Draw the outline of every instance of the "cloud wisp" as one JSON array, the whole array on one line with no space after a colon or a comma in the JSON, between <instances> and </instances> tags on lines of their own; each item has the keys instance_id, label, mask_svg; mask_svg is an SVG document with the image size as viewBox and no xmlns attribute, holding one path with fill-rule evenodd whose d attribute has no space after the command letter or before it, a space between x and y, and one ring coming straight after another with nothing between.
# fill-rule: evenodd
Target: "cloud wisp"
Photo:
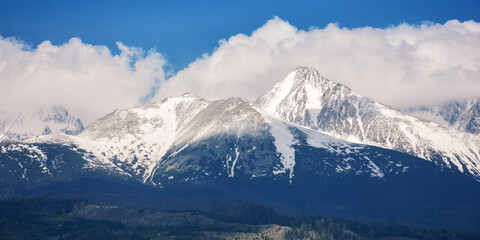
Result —
<instances>
[{"instance_id":1,"label":"cloud wisp","mask_svg":"<svg viewBox=\"0 0 480 240\"><path fill-rule=\"evenodd\" d=\"M73 38L67 43L57 46L46 41L33 48L13 38L0 38L0 110L18 112L27 111L33 108L43 108L55 105L62 105L75 115L80 117L86 125L117 108L125 108L141 104L149 95L151 91L163 83L165 79L164 67L167 63L163 56L153 50L146 52L138 48L126 46L119 42L117 44L121 54L113 55L107 47L86 44L77 38Z\"/></svg>"},{"instance_id":2,"label":"cloud wisp","mask_svg":"<svg viewBox=\"0 0 480 240\"><path fill-rule=\"evenodd\" d=\"M210 54L205 54L167 81L158 92L156 99L158 100L170 95L177 95L188 91L203 97L213 99L235 96L253 99L270 88L287 74L299 66L307 66L314 67L331 80L348 85L355 91L390 105L398 107L436 103L460 98L480 95L480 24L473 21L460 22L456 20L449 21L444 24L426 23L419 25L403 24L386 28L365 27L352 29L341 28L332 23L323 28L311 28L307 30L300 30L276 16L250 35L239 34L219 42L219 46Z\"/></svg>"}]
</instances>

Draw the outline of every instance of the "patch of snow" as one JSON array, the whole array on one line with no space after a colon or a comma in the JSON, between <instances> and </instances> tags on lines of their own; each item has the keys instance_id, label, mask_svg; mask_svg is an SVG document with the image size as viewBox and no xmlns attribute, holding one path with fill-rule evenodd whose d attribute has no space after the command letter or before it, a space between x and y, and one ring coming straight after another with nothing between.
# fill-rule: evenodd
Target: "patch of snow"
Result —
<instances>
[{"instance_id":1,"label":"patch of snow","mask_svg":"<svg viewBox=\"0 0 480 240\"><path fill-rule=\"evenodd\" d=\"M338 173L344 172L349 170L353 168L350 166L352 165L348 164L344 167L340 166L341 165L337 165L335 171Z\"/></svg>"},{"instance_id":2,"label":"patch of snow","mask_svg":"<svg viewBox=\"0 0 480 240\"><path fill-rule=\"evenodd\" d=\"M234 177L234 169L239 156L238 146L236 146L235 151L235 155L236 153L235 159L234 159L232 164L230 174L229 172L229 177Z\"/></svg>"},{"instance_id":3,"label":"patch of snow","mask_svg":"<svg viewBox=\"0 0 480 240\"><path fill-rule=\"evenodd\" d=\"M24 152L26 157L27 157L33 161L35 161L39 163L39 167L42 169L42 173L49 175L51 175L50 169L47 166L47 161L48 159L44 152L38 148L39 147L31 144L20 143L16 144L11 144L7 147L6 148L2 146L2 152L7 153L5 152L12 151ZM23 166L19 161L19 165L23 168ZM26 167L25 169L24 173L25 171L26 173Z\"/></svg>"},{"instance_id":4,"label":"patch of snow","mask_svg":"<svg viewBox=\"0 0 480 240\"><path fill-rule=\"evenodd\" d=\"M293 173L295 164L295 149L291 146L295 144L295 139L291 132L288 125L280 121L276 120L272 120L269 122L271 129L270 127L270 131L275 140L274 141L275 147L276 145L277 152L281 154L280 158L283 168L279 170L274 170L273 174L286 173L287 169L289 172L290 184L294 175Z\"/></svg>"},{"instance_id":5,"label":"patch of snow","mask_svg":"<svg viewBox=\"0 0 480 240\"><path fill-rule=\"evenodd\" d=\"M369 157L365 156L364 155L364 159L366 159L369 163L368 168L372 171L370 175L373 177L383 178L384 176L384 174L380 169Z\"/></svg>"},{"instance_id":6,"label":"patch of snow","mask_svg":"<svg viewBox=\"0 0 480 240\"><path fill-rule=\"evenodd\" d=\"M258 175L253 174L252 177L252 178L263 177L268 175L265 173Z\"/></svg>"}]
</instances>

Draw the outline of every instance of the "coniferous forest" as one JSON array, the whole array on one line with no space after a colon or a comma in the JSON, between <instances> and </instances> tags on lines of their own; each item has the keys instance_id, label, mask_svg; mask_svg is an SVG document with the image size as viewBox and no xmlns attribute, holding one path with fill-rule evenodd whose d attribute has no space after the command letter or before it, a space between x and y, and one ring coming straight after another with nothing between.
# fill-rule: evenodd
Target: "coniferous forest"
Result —
<instances>
[{"instance_id":1,"label":"coniferous forest","mask_svg":"<svg viewBox=\"0 0 480 240\"><path fill-rule=\"evenodd\" d=\"M473 239L480 239L480 232L464 232L452 230L427 228L381 223L365 223L328 217L312 216L289 216L277 214L273 209L267 206L254 204L243 204L230 208L218 208L205 211L192 211L162 212L151 209L141 209L122 207L97 205L85 200L18 199L0 201L0 239ZM122 218L126 214L129 218Z\"/></svg>"}]
</instances>

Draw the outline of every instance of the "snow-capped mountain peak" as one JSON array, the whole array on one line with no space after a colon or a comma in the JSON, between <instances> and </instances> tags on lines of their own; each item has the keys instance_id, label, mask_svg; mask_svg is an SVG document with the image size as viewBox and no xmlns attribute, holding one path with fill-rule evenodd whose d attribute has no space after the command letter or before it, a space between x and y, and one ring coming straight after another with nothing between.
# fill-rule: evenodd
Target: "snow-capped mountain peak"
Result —
<instances>
[{"instance_id":1,"label":"snow-capped mountain peak","mask_svg":"<svg viewBox=\"0 0 480 240\"><path fill-rule=\"evenodd\" d=\"M74 141L80 146L95 157L97 161L91 161L92 166L100 163L108 167L123 169L130 169L128 174L135 175L139 175L143 179L147 178L156 164L170 147L174 141L177 134L191 118L208 105L207 101L189 94L185 94L178 97L173 97L167 98L160 102L148 104L140 107L121 110L117 110L98 120L86 128Z\"/></svg>"},{"instance_id":2,"label":"snow-capped mountain peak","mask_svg":"<svg viewBox=\"0 0 480 240\"><path fill-rule=\"evenodd\" d=\"M315 107L321 104L320 97L326 92L334 89L348 92L352 91L347 87L329 80L321 75L315 69L307 67L298 67L295 71L289 74L269 91L259 97L255 103L260 106L266 111L271 114L275 114L276 110L281 111L283 110L276 107L287 104L288 101L292 101L297 103L301 103L303 108L310 108Z\"/></svg>"},{"instance_id":3,"label":"snow-capped mountain peak","mask_svg":"<svg viewBox=\"0 0 480 240\"><path fill-rule=\"evenodd\" d=\"M105 169L149 183L162 182L157 179L178 175L182 172L202 169L200 174L211 175L225 175L234 178L235 173L241 172L240 176L271 176L286 177L292 184L296 163L296 146L300 144L326 150L341 156L349 154L348 149L358 149L363 147L347 142L277 119L247 100L240 98L231 98L223 100L208 101L189 94L180 96L168 98L163 101L129 109L117 110L93 123L77 136L55 135L44 136L28 141L29 144L42 143L74 146L73 150L80 154L87 163L87 167L93 169ZM361 171L376 177L382 177L370 162L366 162ZM218 166L204 168L205 164ZM218 165L223 166L219 170ZM219 162L219 158L224 160Z\"/></svg>"},{"instance_id":4,"label":"snow-capped mountain peak","mask_svg":"<svg viewBox=\"0 0 480 240\"><path fill-rule=\"evenodd\" d=\"M145 197L161 204L177 203L179 194L184 194L189 203L208 200L214 202L235 200L285 204L292 203L292 208L322 206L349 209L353 212L375 209L381 212L391 213L392 206L402 206L399 211L410 208L414 212L418 211L418 202L426 202L425 212L433 208L439 209L449 204L457 207L454 212L469 211L478 201L478 183L467 176L409 155L373 146L352 143L321 133L317 130L284 121L242 98L209 101L187 94L143 106L115 111L94 123L78 136L55 133L20 141L0 142L1 181L0 192L11 195L12 187L27 191L25 197L42 191L51 196L59 193L63 196L105 196L109 199L119 196L135 196L134 200L142 202ZM448 157L443 164L457 163L475 174L475 160L463 159L469 151L474 154L477 150L471 146L480 143L473 139L453 138L454 133L444 129L437 129L435 124L416 119L350 92L333 82L333 87L313 89L317 80L313 74L312 81L298 81L279 103L286 114L292 106L296 90L304 92L305 102L317 98L323 105L313 107L320 109L316 124L332 124L336 127L342 126L330 114L360 118L346 121L343 131L352 131L354 137L370 139L376 134L385 137L387 143L397 146L413 144L421 150L425 149ZM335 111L335 106L347 106L343 110ZM450 224L453 217L448 215L446 222ZM451 153L460 155L458 159L452 158ZM436 137L442 141L428 142ZM311 107L310 103L305 105L308 112ZM474 140L469 145L464 141Z\"/></svg>"},{"instance_id":5,"label":"snow-capped mountain peak","mask_svg":"<svg viewBox=\"0 0 480 240\"><path fill-rule=\"evenodd\" d=\"M259 107L279 118L291 123L299 124L330 135L349 141L373 145L396 150L439 163L449 167L454 167L462 172L466 171L476 176L480 176L480 137L469 134L435 123L415 118L407 115L366 97L360 95L352 91L347 87L324 78L314 69L301 67L297 69L276 85L269 91L258 98L255 102Z\"/></svg>"},{"instance_id":6,"label":"snow-capped mountain peak","mask_svg":"<svg viewBox=\"0 0 480 240\"><path fill-rule=\"evenodd\" d=\"M356 146L352 142L378 146L403 152L479 177L480 173L480 137L410 116L354 92L345 86L327 79L311 68L299 67L269 91L258 98L255 105L242 97L213 101L208 101L187 93L180 96L167 98L163 101L129 109L117 110L91 124L78 137L52 134L31 141L75 146L90 168L106 168L145 182L159 182L157 178L168 178L181 172L192 171L196 174L214 174L213 170L202 169L198 166L214 165L218 174L227 172L229 177L235 176L235 171L242 171L244 176L286 175L292 181L297 164L296 157L298 146L317 148L348 155ZM383 173L369 161L370 157L364 159L373 176L381 177ZM56 132L49 125L40 129L44 133Z\"/></svg>"},{"instance_id":7,"label":"snow-capped mountain peak","mask_svg":"<svg viewBox=\"0 0 480 240\"><path fill-rule=\"evenodd\" d=\"M49 108L38 109L33 111L24 112L19 114L15 114L7 112L0 112L0 141L7 139L12 140L22 140L33 137L43 135L54 133L63 133L71 135L79 134L83 130L83 126L79 118L71 115L64 107L58 106L54 106Z\"/></svg>"}]
</instances>

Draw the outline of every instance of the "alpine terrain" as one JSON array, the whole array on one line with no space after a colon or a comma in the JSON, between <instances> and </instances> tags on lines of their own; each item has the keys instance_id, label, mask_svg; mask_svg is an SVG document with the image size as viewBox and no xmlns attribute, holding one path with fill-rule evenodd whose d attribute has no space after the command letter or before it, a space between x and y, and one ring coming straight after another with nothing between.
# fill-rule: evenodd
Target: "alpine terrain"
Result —
<instances>
[{"instance_id":1,"label":"alpine terrain","mask_svg":"<svg viewBox=\"0 0 480 240\"><path fill-rule=\"evenodd\" d=\"M36 136L54 133L63 133L71 135L75 135L81 132L84 128L79 118L70 115L69 112L64 108L59 106L49 107L51 108L38 109L34 111L30 111L25 113L15 114L5 111L0 111L0 141L7 139L14 140L22 140Z\"/></svg>"},{"instance_id":2,"label":"alpine terrain","mask_svg":"<svg viewBox=\"0 0 480 240\"><path fill-rule=\"evenodd\" d=\"M449 125L457 129L475 134L480 134L480 98L475 99L471 99L462 101L455 101L449 102L445 104L434 106L423 106L412 108L404 109L403 111L408 114L440 123L442 124Z\"/></svg>"},{"instance_id":3,"label":"alpine terrain","mask_svg":"<svg viewBox=\"0 0 480 240\"><path fill-rule=\"evenodd\" d=\"M233 98L211 101L188 94L134 108L117 110L94 122L78 135L67 135L61 131L24 140L9 140L0 143L0 193L2 197L29 196L46 196L62 198L82 197L108 203L151 207L168 210L202 208L241 202L257 202L271 206L282 212L339 215L354 218L473 229L480 226L476 220L480 215L480 195L479 172L480 140L478 136L409 116L354 93L346 87L323 78L311 68L299 68L254 103L242 98Z\"/></svg>"},{"instance_id":4,"label":"alpine terrain","mask_svg":"<svg viewBox=\"0 0 480 240\"><path fill-rule=\"evenodd\" d=\"M270 90L258 98L255 102L260 108L273 115L288 122L304 126L344 140L378 146L410 154L449 168L453 168L476 177L480 177L480 136L467 133L430 121L410 116L354 92L348 87L324 78L315 69L304 67L299 67ZM472 112L480 111L476 108L472 107Z\"/></svg>"}]
</instances>

